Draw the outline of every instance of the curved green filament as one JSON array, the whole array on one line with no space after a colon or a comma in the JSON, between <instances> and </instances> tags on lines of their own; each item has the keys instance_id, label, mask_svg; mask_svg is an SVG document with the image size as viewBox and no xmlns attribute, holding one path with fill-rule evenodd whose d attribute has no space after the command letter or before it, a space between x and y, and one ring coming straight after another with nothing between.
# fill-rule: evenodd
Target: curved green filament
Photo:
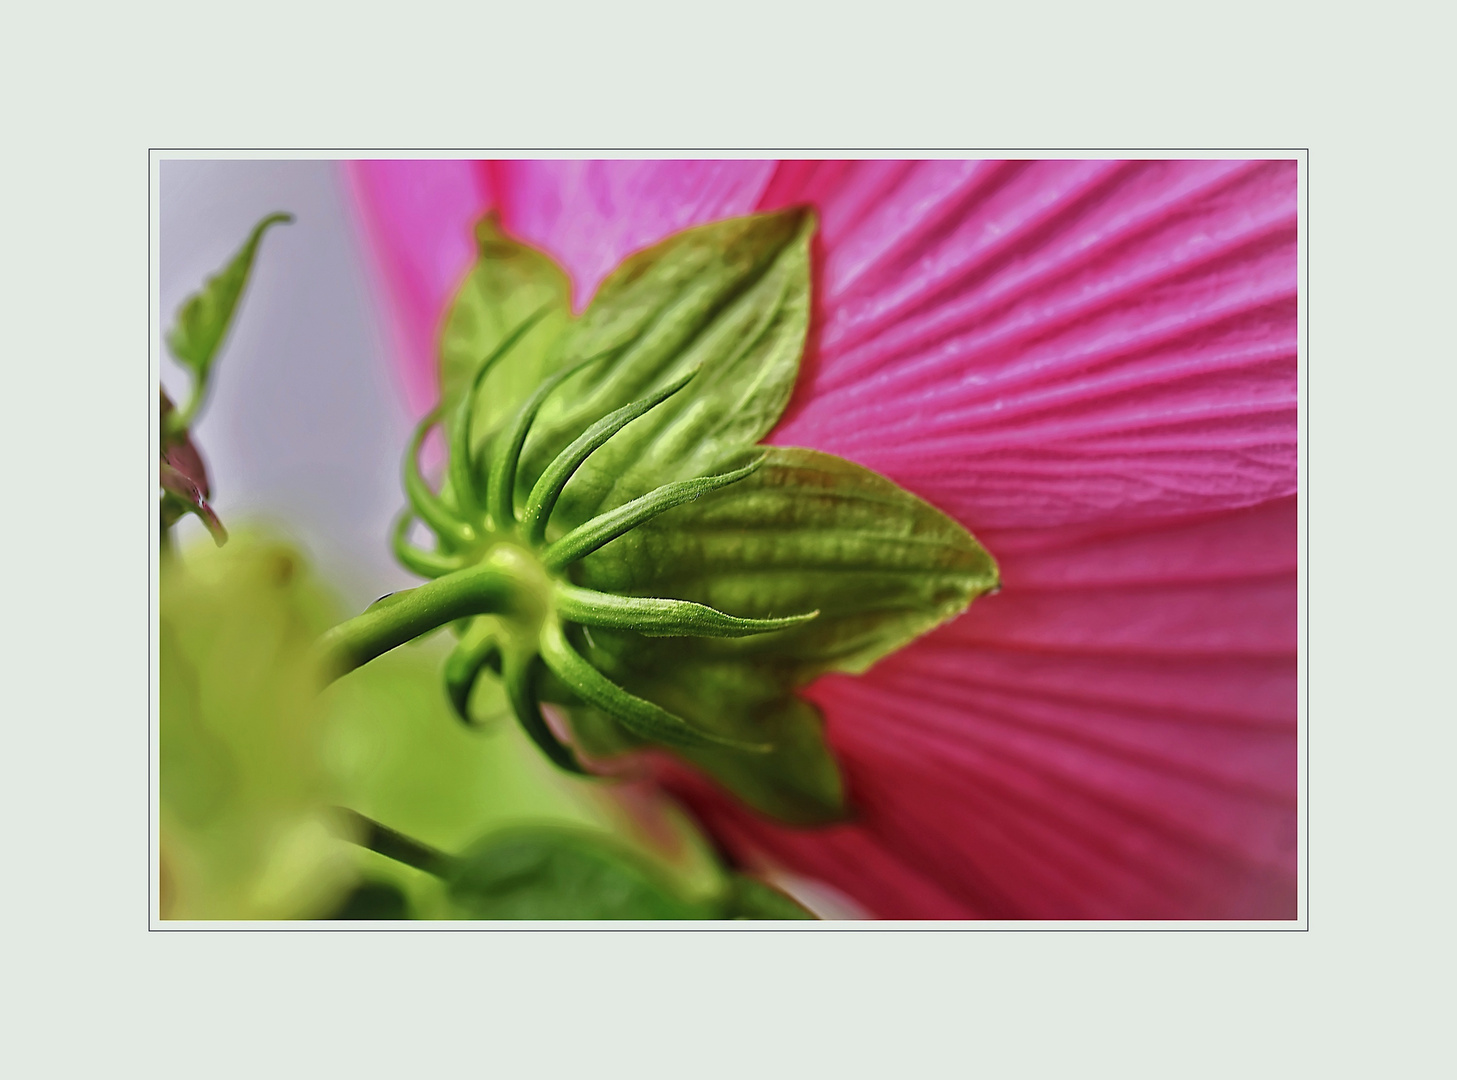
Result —
<instances>
[{"instance_id":1,"label":"curved green filament","mask_svg":"<svg viewBox=\"0 0 1457 1080\"><path fill-rule=\"evenodd\" d=\"M616 410L594 424L560 453L545 470L532 489L523 512L522 521L525 539L533 545L540 545L544 538L549 517L569 479L587 458L630 422L654 408L682 389L698 373L696 368L679 379L651 396Z\"/></svg>"},{"instance_id":2,"label":"curved green filament","mask_svg":"<svg viewBox=\"0 0 1457 1080\"><path fill-rule=\"evenodd\" d=\"M408 570L425 578L436 578L463 569L465 565L459 558L428 552L409 544L407 539L409 527L416 515L408 508L397 520L391 539L392 551L398 561Z\"/></svg>"},{"instance_id":3,"label":"curved green filament","mask_svg":"<svg viewBox=\"0 0 1457 1080\"><path fill-rule=\"evenodd\" d=\"M718 746L753 752L766 752L772 748L765 744L750 744L704 731L650 701L635 696L618 686L601 673L572 647L558 621L549 618L542 629L540 640L541 656L549 668L585 700L609 714L636 736L661 744L684 747Z\"/></svg>"},{"instance_id":4,"label":"curved green filament","mask_svg":"<svg viewBox=\"0 0 1457 1080\"><path fill-rule=\"evenodd\" d=\"M725 474L669 483L596 517L572 530L545 548L542 554L543 563L548 569L556 571L594 551L641 524L678 505L693 500L710 491L735 483L756 471L763 463L763 455L749 465Z\"/></svg>"},{"instance_id":5,"label":"curved green filament","mask_svg":"<svg viewBox=\"0 0 1457 1080\"><path fill-rule=\"evenodd\" d=\"M495 364L547 315L553 305L548 301L515 327L481 362L458 406L449 453L449 467L452 485L463 513L474 514L479 508L472 479L470 440L474 401L485 377Z\"/></svg>"},{"instance_id":6,"label":"curved green filament","mask_svg":"<svg viewBox=\"0 0 1457 1080\"><path fill-rule=\"evenodd\" d=\"M507 609L515 600L519 585L502 567L488 563L456 571L419 587L395 593L362 613L332 628L320 638L318 644L328 679L336 678L405 643L463 617L495 613Z\"/></svg>"},{"instance_id":7,"label":"curved green filament","mask_svg":"<svg viewBox=\"0 0 1457 1080\"><path fill-rule=\"evenodd\" d=\"M429 486L419 468L418 456L429 430L439 422L441 411L438 406L427 414L416 428L403 463L403 481L407 498L420 520L443 540L459 545L469 544L475 537L475 531L468 524L457 519Z\"/></svg>"},{"instance_id":8,"label":"curved green filament","mask_svg":"<svg viewBox=\"0 0 1457 1080\"><path fill-rule=\"evenodd\" d=\"M525 731L551 761L566 771L582 775L590 775L577 759L575 753L556 738L542 714L532 683L531 670L536 659L535 654L512 649L503 656L503 684L513 711Z\"/></svg>"},{"instance_id":9,"label":"curved green filament","mask_svg":"<svg viewBox=\"0 0 1457 1080\"><path fill-rule=\"evenodd\" d=\"M514 490L519 459L532 423L549 394L565 380L590 364L619 350L619 346L586 358L561 369L542 382L517 412L511 425L501 436L491 462L488 483L486 509L496 529L504 531L514 525Z\"/></svg>"},{"instance_id":10,"label":"curved green filament","mask_svg":"<svg viewBox=\"0 0 1457 1080\"><path fill-rule=\"evenodd\" d=\"M479 676L493 658L499 657L501 647L498 635L498 627L493 620L483 617L471 620L464 634L446 661L444 675L447 693L459 719L468 726L475 725L468 711L469 699Z\"/></svg>"},{"instance_id":11,"label":"curved green filament","mask_svg":"<svg viewBox=\"0 0 1457 1080\"><path fill-rule=\"evenodd\" d=\"M802 624L816 617L819 611L780 618L754 619L735 617L707 606L682 600L617 596L558 582L555 586L555 609L561 618L586 626L635 631L650 636L740 637L774 631Z\"/></svg>"}]
</instances>

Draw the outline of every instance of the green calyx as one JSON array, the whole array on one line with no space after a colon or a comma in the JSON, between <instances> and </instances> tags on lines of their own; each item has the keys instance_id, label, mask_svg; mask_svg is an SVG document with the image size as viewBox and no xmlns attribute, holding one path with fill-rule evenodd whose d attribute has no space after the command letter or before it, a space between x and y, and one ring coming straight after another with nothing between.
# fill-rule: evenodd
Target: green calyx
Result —
<instances>
[{"instance_id":1,"label":"green calyx","mask_svg":"<svg viewBox=\"0 0 1457 1080\"><path fill-rule=\"evenodd\" d=\"M574 563L677 505L747 477L762 464L762 458L723 474L664 484L623 506L602 513L549 543L545 538L551 511L579 467L623 428L687 387L694 373L676 379L668 388L612 412L557 454L534 484L523 508L518 509L515 496L521 454L538 413L555 390L611 352L569 362L541 382L495 437L477 448L472 445L468 394L457 407L451 442L448 490L437 495L419 471L418 454L428 430L439 422L440 410L425 417L412 440L403 471L410 507L394 531L394 548L402 563L434 581L432 585L385 598L350 627L364 647L341 638L332 643L338 668L363 663L380 644L387 648L452 619L470 619L446 667L447 690L460 715L469 723L469 700L476 681L488 667L504 680L509 701L520 722L551 760L570 771L585 772L574 753L555 737L542 715L536 688L539 662L582 700L602 709L639 738L675 747L723 747L762 754L771 748L706 730L617 685L582 657L567 628L597 626L657 635L738 636L771 632L811 619L815 612L779 619L742 619L703 605L673 600L626 598L573 585L566 573ZM546 312L540 309L511 331L483 361L471 384L473 392L485 375L533 330ZM409 525L417 519L436 535L436 551L420 550L408 541ZM392 627L386 635L370 622Z\"/></svg>"},{"instance_id":2,"label":"green calyx","mask_svg":"<svg viewBox=\"0 0 1457 1080\"><path fill-rule=\"evenodd\" d=\"M963 527L890 481L831 454L759 444L789 403L809 327L811 214L791 211L725 221L685 231L623 262L580 316L571 315L569 279L543 254L509 239L490 216L477 227L480 258L447 315L442 340L442 404L421 423L406 458L404 484L410 505L395 531L394 548L403 565L432 581L358 617L327 644L340 671L411 629L412 604L434 612L434 627L453 621L460 639L446 666L447 689L460 715L469 721L471 689L484 676L500 678L517 719L556 764L581 772L581 755L598 760L650 745L675 753L765 814L798 823L832 822L847 812L843 783L817 710L795 692L823 672L859 672L997 587L996 563ZM438 424L449 454L438 491L419 472L418 451ZM434 536L428 548L409 542L416 521ZM353 622L393 626L351 639ZM547 724L541 703L554 705L567 730Z\"/></svg>"}]
</instances>

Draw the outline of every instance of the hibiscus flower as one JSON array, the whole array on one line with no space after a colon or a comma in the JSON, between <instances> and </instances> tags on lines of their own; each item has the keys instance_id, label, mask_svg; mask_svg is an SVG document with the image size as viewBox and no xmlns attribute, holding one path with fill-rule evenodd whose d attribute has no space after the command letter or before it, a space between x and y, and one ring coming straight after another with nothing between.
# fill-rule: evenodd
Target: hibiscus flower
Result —
<instances>
[{"instance_id":1,"label":"hibiscus flower","mask_svg":"<svg viewBox=\"0 0 1457 1080\"><path fill-rule=\"evenodd\" d=\"M1004 590L858 677L825 676L810 688L844 768L856 816L850 823L806 831L769 823L686 770L663 778L726 847L747 865L826 883L879 918L1290 919L1297 917L1297 167L1295 161L741 161L381 161L350 164L347 174L388 295L406 395L418 414L433 405L440 319L474 257L472 225L492 208L508 233L551 254L571 273L578 310L621 258L696 223L800 204L816 208L815 318L795 397L768 442L830 451L883 474L963 523L999 560Z\"/></svg>"}]
</instances>

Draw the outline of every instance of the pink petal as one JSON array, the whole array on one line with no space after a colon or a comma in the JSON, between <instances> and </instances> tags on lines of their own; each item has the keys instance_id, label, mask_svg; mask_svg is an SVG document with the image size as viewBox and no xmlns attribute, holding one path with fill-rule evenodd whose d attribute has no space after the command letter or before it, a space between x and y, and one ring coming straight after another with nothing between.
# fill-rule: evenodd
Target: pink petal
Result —
<instances>
[{"instance_id":1,"label":"pink petal","mask_svg":"<svg viewBox=\"0 0 1457 1080\"><path fill-rule=\"evenodd\" d=\"M819 342L791 411L772 441L833 451L884 473L976 528L1013 528L1195 513L1247 505L1294 493L1296 457L1296 219L1294 162L941 162L784 165L761 206L814 200L824 219Z\"/></svg>"},{"instance_id":2,"label":"pink petal","mask_svg":"<svg viewBox=\"0 0 1457 1080\"><path fill-rule=\"evenodd\" d=\"M448 303L476 258L472 226L492 202L488 176L478 163L464 161L380 160L346 162L346 173L362 229L372 250L374 264L383 284L384 308L389 312L407 401L414 415L424 414L438 399L437 358L440 323Z\"/></svg>"},{"instance_id":3,"label":"pink petal","mask_svg":"<svg viewBox=\"0 0 1457 1080\"><path fill-rule=\"evenodd\" d=\"M826 713L833 742L845 762L860 820L810 837L757 819L696 784L678 781L680 791L743 858L816 874L882 917L909 918L974 917L1085 919L1287 919L1296 917L1296 806L1295 501L1289 500L1192 522L1131 530L1094 540L1051 530L1042 538L1024 536L1001 551L1008 588L977 603L967 615L892 657L861 678L825 677L809 693ZM871 850L893 860L871 877L862 871Z\"/></svg>"}]
</instances>

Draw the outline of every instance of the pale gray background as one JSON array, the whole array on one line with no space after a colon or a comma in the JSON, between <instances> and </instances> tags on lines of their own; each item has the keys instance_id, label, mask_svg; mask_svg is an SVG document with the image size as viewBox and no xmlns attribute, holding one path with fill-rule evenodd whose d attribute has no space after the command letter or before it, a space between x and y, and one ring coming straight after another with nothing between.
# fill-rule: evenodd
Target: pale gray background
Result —
<instances>
[{"instance_id":1,"label":"pale gray background","mask_svg":"<svg viewBox=\"0 0 1457 1080\"><path fill-rule=\"evenodd\" d=\"M390 366L388 326L350 205L341 162L298 160L164 160L159 163L160 309L164 336L184 300L233 255L258 220L272 211L289 210L297 220L270 228L255 259L253 275L217 361L207 404L193 435L208 465L217 512L229 529L266 519L304 546L324 574L354 607L416 580L395 564L387 548L388 529L403 503L399 464L410 427L399 383ZM191 391L187 375L163 349L162 383L180 405ZM207 541L199 522L189 516L181 527L183 542Z\"/></svg>"},{"instance_id":2,"label":"pale gray background","mask_svg":"<svg viewBox=\"0 0 1457 1080\"><path fill-rule=\"evenodd\" d=\"M825 19L823 6L758 0L739 5L417 5L388 18L267 0L244 13L226 6L19 7L11 22L8 208L0 301L12 410L0 433L13 468L8 540L6 734L0 802L9 823L6 975L20 988L2 1056L16 1075L105 1075L137 1062L152 1076L380 1076L484 1070L534 1076L741 1076L1256 1077L1433 1076L1450 1069L1450 924L1453 725L1452 442L1453 143L1449 131L1451 10L1399 2L1373 14L1262 0L1220 6L898 4L883 17ZM1311 931L1307 933L148 933L147 787L149 559L156 481L142 296L147 265L150 145L318 145L352 146L983 146L1310 146L1311 578ZM88 501L50 510L62 483Z\"/></svg>"}]
</instances>

